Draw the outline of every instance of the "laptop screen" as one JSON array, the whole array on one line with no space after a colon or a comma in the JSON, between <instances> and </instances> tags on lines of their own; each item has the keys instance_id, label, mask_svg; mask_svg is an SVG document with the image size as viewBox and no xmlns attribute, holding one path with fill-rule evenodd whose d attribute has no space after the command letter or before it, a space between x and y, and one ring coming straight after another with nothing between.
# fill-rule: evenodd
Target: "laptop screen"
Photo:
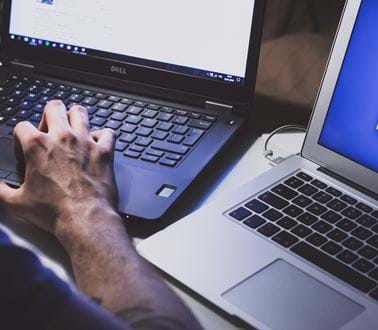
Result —
<instances>
[{"instance_id":1,"label":"laptop screen","mask_svg":"<svg viewBox=\"0 0 378 330\"><path fill-rule=\"evenodd\" d=\"M45 47L54 48L60 52L67 52L83 56L88 56L111 59L217 81L242 86L245 82L254 6L254 0L194 0L188 1L166 0L48 0L12 0L11 7L9 38L14 42L25 43L31 47Z\"/></svg>"},{"instance_id":2,"label":"laptop screen","mask_svg":"<svg viewBox=\"0 0 378 330\"><path fill-rule=\"evenodd\" d=\"M364 0L361 6L359 16L356 23L349 47L324 126L319 143L323 146L378 173L378 40L377 36L378 26L378 2L374 0Z\"/></svg>"}]
</instances>

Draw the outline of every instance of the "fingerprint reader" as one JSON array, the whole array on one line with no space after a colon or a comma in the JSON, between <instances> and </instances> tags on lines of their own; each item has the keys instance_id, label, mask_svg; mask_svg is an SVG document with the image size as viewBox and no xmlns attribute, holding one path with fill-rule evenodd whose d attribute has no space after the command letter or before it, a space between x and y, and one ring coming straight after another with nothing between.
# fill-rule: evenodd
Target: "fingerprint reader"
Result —
<instances>
[{"instance_id":1,"label":"fingerprint reader","mask_svg":"<svg viewBox=\"0 0 378 330\"><path fill-rule=\"evenodd\" d=\"M177 187L166 185L164 185L158 190L157 195L160 197L166 198L170 198L173 194L176 191Z\"/></svg>"}]
</instances>

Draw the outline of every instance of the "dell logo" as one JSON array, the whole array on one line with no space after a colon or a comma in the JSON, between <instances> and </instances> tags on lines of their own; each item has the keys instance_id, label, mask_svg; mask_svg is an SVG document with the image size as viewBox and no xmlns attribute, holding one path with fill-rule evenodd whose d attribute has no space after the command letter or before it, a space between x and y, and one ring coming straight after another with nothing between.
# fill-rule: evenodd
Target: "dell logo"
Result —
<instances>
[{"instance_id":1,"label":"dell logo","mask_svg":"<svg viewBox=\"0 0 378 330\"><path fill-rule=\"evenodd\" d=\"M111 66L111 71L112 73L116 73L124 75L127 75L127 71L125 67L113 66Z\"/></svg>"}]
</instances>

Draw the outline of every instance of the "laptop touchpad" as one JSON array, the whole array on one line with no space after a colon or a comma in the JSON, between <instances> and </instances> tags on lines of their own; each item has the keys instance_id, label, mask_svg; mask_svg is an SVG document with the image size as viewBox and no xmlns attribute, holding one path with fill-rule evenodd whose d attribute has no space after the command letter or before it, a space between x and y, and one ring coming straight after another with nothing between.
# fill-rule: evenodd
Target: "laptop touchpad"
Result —
<instances>
[{"instance_id":1,"label":"laptop touchpad","mask_svg":"<svg viewBox=\"0 0 378 330\"><path fill-rule=\"evenodd\" d=\"M291 265L282 260L278 260L223 294L223 298L243 311L273 329L301 330L324 329L338 329L364 311L363 307Z\"/></svg>"},{"instance_id":2,"label":"laptop touchpad","mask_svg":"<svg viewBox=\"0 0 378 330\"><path fill-rule=\"evenodd\" d=\"M5 138L1 138L0 141L0 169L6 170L12 172L17 172L17 162L15 158L14 151L14 144L12 140Z\"/></svg>"}]
</instances>

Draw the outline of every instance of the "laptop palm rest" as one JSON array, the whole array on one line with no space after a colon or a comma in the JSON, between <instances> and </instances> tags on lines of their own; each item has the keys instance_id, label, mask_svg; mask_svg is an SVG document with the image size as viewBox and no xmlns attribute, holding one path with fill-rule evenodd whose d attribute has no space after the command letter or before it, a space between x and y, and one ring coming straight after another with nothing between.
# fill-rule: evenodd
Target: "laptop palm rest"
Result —
<instances>
[{"instance_id":1,"label":"laptop palm rest","mask_svg":"<svg viewBox=\"0 0 378 330\"><path fill-rule=\"evenodd\" d=\"M11 172L17 172L17 162L14 153L14 143L12 140L5 138L0 138L0 169L5 170Z\"/></svg>"},{"instance_id":2,"label":"laptop palm rest","mask_svg":"<svg viewBox=\"0 0 378 330\"><path fill-rule=\"evenodd\" d=\"M301 271L283 260L278 260L223 294L223 298L246 313L273 329L301 330L338 329L364 311L363 307Z\"/></svg>"}]
</instances>

